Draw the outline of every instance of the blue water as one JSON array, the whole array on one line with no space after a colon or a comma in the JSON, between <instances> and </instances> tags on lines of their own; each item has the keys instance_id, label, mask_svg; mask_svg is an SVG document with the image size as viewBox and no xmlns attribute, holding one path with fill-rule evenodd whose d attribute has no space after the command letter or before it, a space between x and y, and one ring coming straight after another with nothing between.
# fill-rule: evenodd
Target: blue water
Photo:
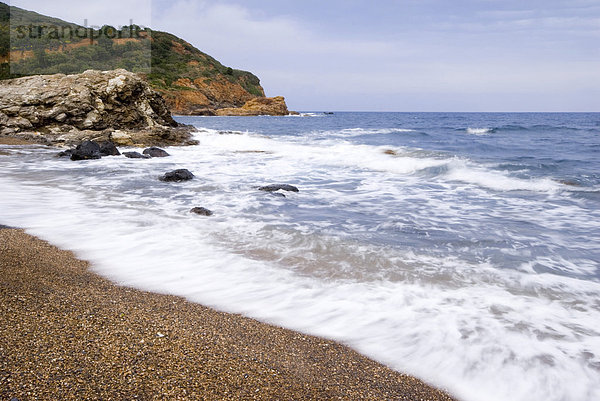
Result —
<instances>
[{"instance_id":1,"label":"blue water","mask_svg":"<svg viewBox=\"0 0 600 401\"><path fill-rule=\"evenodd\" d=\"M337 113L333 115L311 112L312 118L269 117L257 118L215 118L177 117L180 122L221 131L237 131L270 136L277 139L318 144L333 141L332 147L344 143L377 147L402 148L401 152L411 152L419 157L446 160L443 164L413 172L419 179L406 190L429 192L448 201L449 211L428 210L421 197L400 199L392 195L379 197L371 204L360 204L340 210L336 205L320 205L319 213L306 213L301 209L290 207L285 211L295 220L306 223L314 219L320 223L326 221L332 229L361 240L404 248L420 248L439 255L450 253L474 261L492 261L495 266L510 269L540 256L588 261L597 268L581 270L564 269L559 265L534 262L533 270L593 280L600 278L600 226L579 225L600 216L600 113ZM313 183L327 187L335 186L342 192L355 191L360 184L362 177L341 184L335 180ZM571 220L566 212L559 221L540 219L538 214L576 207L578 212ZM462 178L448 179L448 172L454 161L469 164ZM467 187L457 195L449 193L438 185L452 183L455 189L473 182L477 183L471 192ZM528 249L528 257L508 255L505 249ZM420 212L436 216L435 221L418 222ZM400 178L390 177L389 186L408 185ZM294 182L302 183L307 177L294 177ZM531 182L537 190L527 190ZM504 185L497 182L498 177L505 180Z\"/></svg>"},{"instance_id":2,"label":"blue water","mask_svg":"<svg viewBox=\"0 0 600 401\"><path fill-rule=\"evenodd\" d=\"M600 113L337 113L330 115L315 112L296 117L176 117L180 121L197 127L198 146L168 148L171 157L146 160L109 157L93 161L73 162L55 157L55 148L0 146L0 223L21 227L92 262L95 271L125 285L180 295L193 301L301 331L336 339L383 363L446 389L461 400L597 401L600 394ZM159 175L176 168L189 168L197 178L177 184L159 182ZM296 185L300 191L273 195L257 189L272 182ZM215 212L210 218L191 215L188 210L199 205Z\"/></svg>"}]
</instances>

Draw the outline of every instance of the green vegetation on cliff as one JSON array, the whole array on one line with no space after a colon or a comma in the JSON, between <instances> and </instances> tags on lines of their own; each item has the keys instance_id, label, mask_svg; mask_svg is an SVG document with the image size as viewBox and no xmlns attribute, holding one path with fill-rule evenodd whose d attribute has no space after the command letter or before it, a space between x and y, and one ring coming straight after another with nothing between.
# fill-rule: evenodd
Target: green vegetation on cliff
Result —
<instances>
[{"instance_id":1,"label":"green vegetation on cliff","mask_svg":"<svg viewBox=\"0 0 600 401\"><path fill-rule=\"evenodd\" d=\"M161 92L174 112L183 114L210 113L215 109L226 107L239 107L252 97L264 97L264 92L257 77L251 73L222 65L219 61L197 49L182 39L168 33L132 26L115 27L105 26L95 29L71 23L0 3L0 80L27 75L63 73L69 74L82 72L89 69L107 70L120 68L142 74L153 88Z\"/></svg>"}]
</instances>

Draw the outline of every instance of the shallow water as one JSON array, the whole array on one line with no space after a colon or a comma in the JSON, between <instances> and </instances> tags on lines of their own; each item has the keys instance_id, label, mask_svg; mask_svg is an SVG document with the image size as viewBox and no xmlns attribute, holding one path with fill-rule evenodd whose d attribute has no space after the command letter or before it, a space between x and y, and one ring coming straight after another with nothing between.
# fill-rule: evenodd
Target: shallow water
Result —
<instances>
[{"instance_id":1,"label":"shallow water","mask_svg":"<svg viewBox=\"0 0 600 401\"><path fill-rule=\"evenodd\" d=\"M122 283L154 291L178 294L222 310L242 313L265 321L343 341L368 356L445 388L464 400L600 400L600 194L600 114L378 113L313 114L301 117L217 118L187 117L179 120L198 126L199 146L169 149L171 158L136 160L110 156L98 161L73 162L54 157L56 151L40 147L2 147L1 168L0 223L18 226L92 261L98 272ZM197 176L194 181L176 184L157 181L162 172L187 167ZM288 183L299 187L301 192L280 197L257 190L258 185ZM205 206L216 213L210 218L188 214L194 206Z\"/></svg>"}]
</instances>

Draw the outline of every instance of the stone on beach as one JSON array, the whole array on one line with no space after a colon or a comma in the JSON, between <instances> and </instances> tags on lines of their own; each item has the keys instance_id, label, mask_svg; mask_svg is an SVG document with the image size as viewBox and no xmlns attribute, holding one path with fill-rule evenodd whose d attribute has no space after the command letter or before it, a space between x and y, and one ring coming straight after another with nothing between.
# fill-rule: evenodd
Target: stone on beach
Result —
<instances>
[{"instance_id":1,"label":"stone on beach","mask_svg":"<svg viewBox=\"0 0 600 401\"><path fill-rule=\"evenodd\" d=\"M84 141L76 147L72 153L70 158L74 161L83 160L100 159L102 155L101 155L100 151L101 151L100 145L93 141Z\"/></svg>"},{"instance_id":2,"label":"stone on beach","mask_svg":"<svg viewBox=\"0 0 600 401\"><path fill-rule=\"evenodd\" d=\"M102 156L117 156L121 155L121 154L113 142L109 141L107 141L100 144L100 152Z\"/></svg>"},{"instance_id":3,"label":"stone on beach","mask_svg":"<svg viewBox=\"0 0 600 401\"><path fill-rule=\"evenodd\" d=\"M270 184L272 185L263 186L258 188L259 190L269 192L274 192L280 190L288 191L293 192L299 192L299 190L297 187L287 184Z\"/></svg>"},{"instance_id":4,"label":"stone on beach","mask_svg":"<svg viewBox=\"0 0 600 401\"><path fill-rule=\"evenodd\" d=\"M162 149L161 149L157 147L152 147L145 149L143 152L144 155L148 155L152 157L166 157L170 156L170 154Z\"/></svg>"},{"instance_id":5,"label":"stone on beach","mask_svg":"<svg viewBox=\"0 0 600 401\"><path fill-rule=\"evenodd\" d=\"M179 169L169 172L165 173L161 178L160 176L160 180L166 182L177 182L190 180L194 178L194 176L189 170L185 169Z\"/></svg>"},{"instance_id":6,"label":"stone on beach","mask_svg":"<svg viewBox=\"0 0 600 401\"><path fill-rule=\"evenodd\" d=\"M195 207L191 209L190 212L193 213L204 216L209 216L213 215L213 212L210 210L203 207Z\"/></svg>"},{"instance_id":7,"label":"stone on beach","mask_svg":"<svg viewBox=\"0 0 600 401\"><path fill-rule=\"evenodd\" d=\"M123 152L123 155L128 158L139 159L149 159L150 157L151 156L144 155L134 151L130 151L126 152Z\"/></svg>"}]
</instances>

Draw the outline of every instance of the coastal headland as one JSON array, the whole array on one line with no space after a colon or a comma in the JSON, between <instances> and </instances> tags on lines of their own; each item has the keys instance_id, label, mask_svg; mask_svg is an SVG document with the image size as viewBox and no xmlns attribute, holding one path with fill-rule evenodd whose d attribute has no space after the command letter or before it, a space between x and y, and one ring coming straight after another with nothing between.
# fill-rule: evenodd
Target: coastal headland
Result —
<instances>
[{"instance_id":1,"label":"coastal headland","mask_svg":"<svg viewBox=\"0 0 600 401\"><path fill-rule=\"evenodd\" d=\"M174 296L155 294L115 285L91 272L89 264L74 257L72 253L61 250L18 229L0 226L0 296L3 307L0 312L0 399L48 399L76 400L87 399L165 399L242 400L251 399L274 400L319 400L332 399L355 400L453 400L450 396L412 377L395 372L337 343L262 323L239 315L219 312Z\"/></svg>"}]
</instances>

